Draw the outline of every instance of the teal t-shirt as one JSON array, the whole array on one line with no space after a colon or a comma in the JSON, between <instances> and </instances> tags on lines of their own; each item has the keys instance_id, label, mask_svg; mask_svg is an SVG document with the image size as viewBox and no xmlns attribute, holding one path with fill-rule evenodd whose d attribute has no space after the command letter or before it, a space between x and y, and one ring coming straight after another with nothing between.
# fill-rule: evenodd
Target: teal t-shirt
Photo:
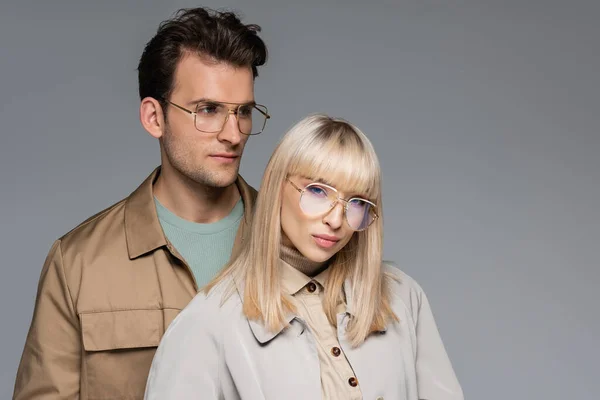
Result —
<instances>
[{"instance_id":1,"label":"teal t-shirt","mask_svg":"<svg viewBox=\"0 0 600 400\"><path fill-rule=\"evenodd\" d=\"M208 283L222 268L230 259L236 234L244 212L243 202L240 198L229 215L214 223L198 223L189 221L179 217L166 208L155 197L155 202L159 220L166 237L181 255L192 270L199 288Z\"/></svg>"}]
</instances>

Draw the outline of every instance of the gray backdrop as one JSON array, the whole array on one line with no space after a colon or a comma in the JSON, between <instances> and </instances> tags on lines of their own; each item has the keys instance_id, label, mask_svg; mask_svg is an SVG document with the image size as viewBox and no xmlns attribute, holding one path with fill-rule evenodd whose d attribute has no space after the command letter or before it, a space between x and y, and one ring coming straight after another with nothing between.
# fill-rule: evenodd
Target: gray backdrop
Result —
<instances>
[{"instance_id":1,"label":"gray backdrop","mask_svg":"<svg viewBox=\"0 0 600 400\"><path fill-rule=\"evenodd\" d=\"M249 22L262 24L271 59L256 82L257 99L268 106L273 116L265 133L250 140L242 165L243 176L257 187L267 160L280 136L296 121L311 112L322 111L351 120L370 136L380 156L384 175L385 257L396 260L429 294L442 336L468 399L593 399L600 391L598 372L600 325L595 290L600 283L598 252L600 241L600 124L599 77L600 1L349 1L336 3L319 1L227 1L204 4L240 8ZM198 5L190 1L77 1L2 2L0 9L0 183L0 249L2 256L0 370L0 398L9 398L30 319L41 266L52 241L92 214L128 195L159 162L158 144L139 125L136 70L139 55L160 21L180 7Z\"/></svg>"}]
</instances>

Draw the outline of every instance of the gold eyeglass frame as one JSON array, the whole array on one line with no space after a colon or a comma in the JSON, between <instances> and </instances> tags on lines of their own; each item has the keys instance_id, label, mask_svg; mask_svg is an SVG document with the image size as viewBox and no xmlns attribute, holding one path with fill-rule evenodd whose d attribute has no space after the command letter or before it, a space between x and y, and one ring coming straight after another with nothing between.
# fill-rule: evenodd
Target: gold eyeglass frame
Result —
<instances>
[{"instance_id":1,"label":"gold eyeglass frame","mask_svg":"<svg viewBox=\"0 0 600 400\"><path fill-rule=\"evenodd\" d=\"M238 103L222 102L210 100L204 100L208 103L218 105L234 105L238 107L232 109L228 107L228 113L224 120L220 130L208 131L202 130L197 127L196 118L198 114L198 108L203 101L199 102L196 106L196 111L193 111L179 105L168 100L164 100L169 104L189 114L194 116L194 126L198 131L206 133L218 133L222 132L229 118L229 115L234 114L236 118L238 129L242 134L249 136L254 136L263 132L266 126L267 122L271 117L266 106L255 103L248 103L242 104ZM239 120L237 117L241 107L246 107L251 106L265 116L265 119L262 127L260 131L256 133L245 133L240 129ZM258 108L263 106L264 110L260 108Z\"/></svg>"},{"instance_id":2,"label":"gold eyeglass frame","mask_svg":"<svg viewBox=\"0 0 600 400\"><path fill-rule=\"evenodd\" d=\"M307 188L313 185L323 186L331 190L336 193L337 197L328 210L322 213L322 215L328 214L337 204L340 201L344 203L344 218L349 227L354 231L363 231L369 228L373 223L373 222L380 217L376 211L378 207L372 202L360 197L352 197L348 199L344 199L339 196L339 191L335 188L329 185L322 183L317 182L313 182L307 185L302 189L287 177L286 176L286 180L301 194L300 201ZM372 206L372 210L374 217L369 224L363 229L354 229L350 224L348 220L347 213L348 203L354 199L364 201Z\"/></svg>"}]
</instances>

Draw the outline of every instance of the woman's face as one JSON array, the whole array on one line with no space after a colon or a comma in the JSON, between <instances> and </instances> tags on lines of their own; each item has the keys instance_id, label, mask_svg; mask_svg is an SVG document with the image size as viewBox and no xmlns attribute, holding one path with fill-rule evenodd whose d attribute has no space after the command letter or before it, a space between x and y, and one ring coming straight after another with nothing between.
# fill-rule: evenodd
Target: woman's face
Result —
<instances>
[{"instance_id":1,"label":"woman's face","mask_svg":"<svg viewBox=\"0 0 600 400\"><path fill-rule=\"evenodd\" d=\"M301 194L297 188L304 189L312 180L298 176L291 176L284 182L282 190L281 221L283 244L295 248L312 262L323 262L328 260L344 247L349 241L355 232L346 222L344 214L344 202L338 201L335 207L326 212L316 216L308 216L300 205ZM345 193L340 191L338 193L341 198L345 199L358 194L354 193ZM314 187L313 191L321 190Z\"/></svg>"}]
</instances>

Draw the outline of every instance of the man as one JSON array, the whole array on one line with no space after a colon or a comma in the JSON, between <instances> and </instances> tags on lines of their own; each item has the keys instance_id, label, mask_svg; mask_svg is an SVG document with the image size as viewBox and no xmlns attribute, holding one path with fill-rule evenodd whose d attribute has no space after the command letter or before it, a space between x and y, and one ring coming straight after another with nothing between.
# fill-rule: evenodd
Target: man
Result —
<instances>
[{"instance_id":1,"label":"man","mask_svg":"<svg viewBox=\"0 0 600 400\"><path fill-rule=\"evenodd\" d=\"M147 44L139 62L140 120L147 132L160 141L161 165L127 198L90 218L54 243L42 269L32 321L17 374L13 399L138 399L142 398L152 358L163 333L178 312L186 306L199 289L216 274L236 250L246 234L256 192L238 174L241 156L249 135L262 132L268 118L267 108L254 103L254 82L258 67L266 63L266 46L256 33L261 29L256 25L243 25L235 15L198 8L179 11L174 18L161 24L156 34Z\"/></svg>"}]
</instances>

